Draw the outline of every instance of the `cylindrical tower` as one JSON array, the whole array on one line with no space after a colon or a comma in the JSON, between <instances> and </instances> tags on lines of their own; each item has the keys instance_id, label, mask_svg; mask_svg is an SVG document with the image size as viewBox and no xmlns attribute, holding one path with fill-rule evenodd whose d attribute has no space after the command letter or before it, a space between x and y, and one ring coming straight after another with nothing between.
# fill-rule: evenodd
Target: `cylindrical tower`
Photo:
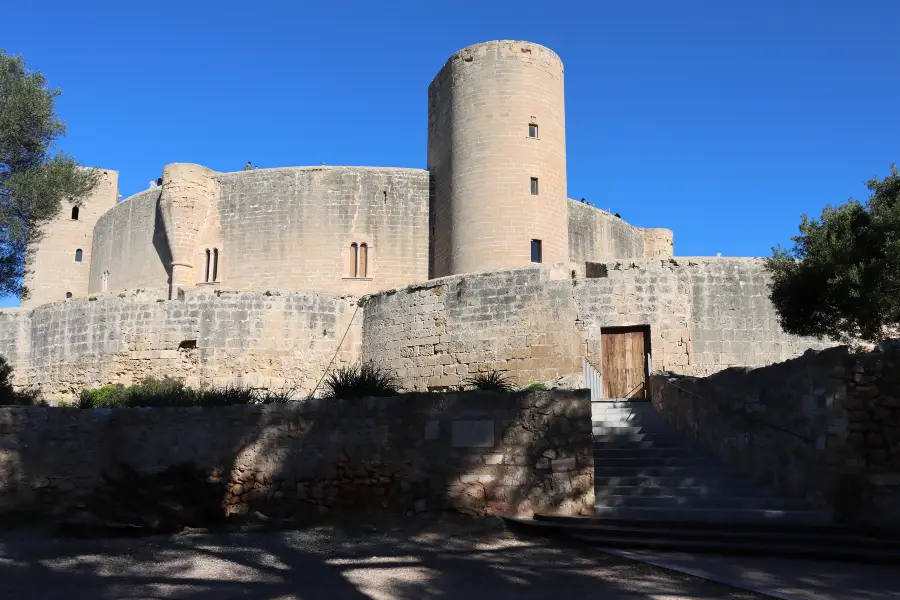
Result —
<instances>
[{"instance_id":1,"label":"cylindrical tower","mask_svg":"<svg viewBox=\"0 0 900 600\"><path fill-rule=\"evenodd\" d=\"M428 166L432 179L431 218L431 277L486 270L523 266L532 262L568 261L568 241L563 64L554 52L542 46L524 41L494 41L469 46L452 56L429 86Z\"/></svg>"}]
</instances>

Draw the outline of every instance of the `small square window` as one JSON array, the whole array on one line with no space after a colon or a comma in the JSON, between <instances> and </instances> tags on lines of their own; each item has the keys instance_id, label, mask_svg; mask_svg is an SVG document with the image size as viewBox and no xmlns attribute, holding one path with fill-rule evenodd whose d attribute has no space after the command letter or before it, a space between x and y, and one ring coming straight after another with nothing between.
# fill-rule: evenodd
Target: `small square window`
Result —
<instances>
[{"instance_id":1,"label":"small square window","mask_svg":"<svg viewBox=\"0 0 900 600\"><path fill-rule=\"evenodd\" d=\"M538 136L538 126L539 125L531 123L533 124L529 124L528 131L528 137L531 138L537 138Z\"/></svg>"},{"instance_id":2,"label":"small square window","mask_svg":"<svg viewBox=\"0 0 900 600\"><path fill-rule=\"evenodd\" d=\"M530 191L531 195L538 195L539 191L538 180L538 178L532 177L530 180Z\"/></svg>"},{"instance_id":3,"label":"small square window","mask_svg":"<svg viewBox=\"0 0 900 600\"><path fill-rule=\"evenodd\" d=\"M542 263L542 244L541 240L533 239L531 241L531 262L536 263Z\"/></svg>"}]
</instances>

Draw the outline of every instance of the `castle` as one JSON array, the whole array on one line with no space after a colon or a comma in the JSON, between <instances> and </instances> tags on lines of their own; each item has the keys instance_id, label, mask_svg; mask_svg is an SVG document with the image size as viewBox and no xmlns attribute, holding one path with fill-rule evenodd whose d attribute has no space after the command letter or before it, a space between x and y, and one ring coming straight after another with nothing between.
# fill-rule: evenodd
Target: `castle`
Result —
<instances>
[{"instance_id":1,"label":"castle","mask_svg":"<svg viewBox=\"0 0 900 600\"><path fill-rule=\"evenodd\" d=\"M267 387L290 385L310 393L327 368L361 359L383 361L396 370L407 389L438 389L456 384L475 371L499 368L519 383L549 379L579 370L584 357L605 373L610 396L642 394L651 368L706 375L732 365L761 365L789 358L820 343L783 334L767 297L767 277L755 259L674 258L671 230L637 228L606 212L567 197L563 64L552 50L526 41L494 41L467 47L450 58L428 87L428 169L320 166L216 172L199 165L179 163L164 166L161 184L118 202L117 172L105 170L94 194L50 224L32 256L25 283L31 294L21 308L0 312L0 352L14 364L16 385L40 388L49 398L69 398L84 387L137 380L149 374L180 376L192 385L236 383Z\"/></svg>"}]
</instances>

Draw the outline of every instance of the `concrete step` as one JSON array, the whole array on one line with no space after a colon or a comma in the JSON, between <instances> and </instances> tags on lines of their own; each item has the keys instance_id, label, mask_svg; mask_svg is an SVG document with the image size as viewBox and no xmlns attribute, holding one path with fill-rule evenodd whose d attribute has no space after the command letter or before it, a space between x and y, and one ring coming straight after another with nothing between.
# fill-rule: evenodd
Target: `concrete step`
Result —
<instances>
[{"instance_id":1,"label":"concrete step","mask_svg":"<svg viewBox=\"0 0 900 600\"><path fill-rule=\"evenodd\" d=\"M808 509L808 505L802 500L778 498L774 497L754 497L719 495L707 496L683 496L677 495L677 490L672 490L675 495L657 496L596 496L595 507L675 508L698 509L751 509L789 511L802 511Z\"/></svg>"},{"instance_id":2,"label":"concrete step","mask_svg":"<svg viewBox=\"0 0 900 600\"><path fill-rule=\"evenodd\" d=\"M612 477L691 477L709 480L724 477L736 477L734 471L727 466L691 465L665 466L643 466L599 465L595 464L595 478Z\"/></svg>"},{"instance_id":3,"label":"concrete step","mask_svg":"<svg viewBox=\"0 0 900 600\"><path fill-rule=\"evenodd\" d=\"M725 472L712 476L694 471L686 473L670 475L639 475L632 473L621 475L615 475L597 474L597 468L595 468L595 489L600 490L604 488L623 487L639 487L671 489L698 487L712 489L740 489L755 488L745 479L731 472ZM766 490L770 495L771 491Z\"/></svg>"},{"instance_id":4,"label":"concrete step","mask_svg":"<svg viewBox=\"0 0 900 600\"><path fill-rule=\"evenodd\" d=\"M743 508L700 508L678 507L617 507L595 506L595 516L604 518L652 521L692 521L721 524L736 523L763 523L768 524L779 523L802 524L809 525L830 523L829 516L818 511L806 510L778 510Z\"/></svg>"},{"instance_id":5,"label":"concrete step","mask_svg":"<svg viewBox=\"0 0 900 600\"><path fill-rule=\"evenodd\" d=\"M719 467L726 468L723 464L709 457L690 455L670 457L664 456L639 457L623 456L609 456L607 451L595 451L594 456L595 467L621 467L636 470L655 467Z\"/></svg>"},{"instance_id":6,"label":"concrete step","mask_svg":"<svg viewBox=\"0 0 900 600\"><path fill-rule=\"evenodd\" d=\"M606 459L615 458L665 458L688 457L696 457L711 458L709 455L692 448L669 446L656 446L647 448L631 446L619 448L599 447L594 446L593 453L595 457L602 457Z\"/></svg>"},{"instance_id":7,"label":"concrete step","mask_svg":"<svg viewBox=\"0 0 900 600\"><path fill-rule=\"evenodd\" d=\"M742 485L729 486L725 485L685 485L681 486L675 485L669 486L612 485L608 486L596 486L595 494L596 498L615 496L638 497L677 496L688 497L709 497L734 496L764 498L770 498L774 496L773 492L765 488Z\"/></svg>"},{"instance_id":8,"label":"concrete step","mask_svg":"<svg viewBox=\"0 0 900 600\"><path fill-rule=\"evenodd\" d=\"M631 521L578 517L564 517L536 514L533 519L505 518L511 529L524 533L560 536L597 546L623 548L647 548L655 550L675 550L689 552L712 552L718 554L750 554L868 562L900 563L900 541L880 530L863 530L823 525L795 525L788 523L714 523L690 521Z\"/></svg>"}]
</instances>

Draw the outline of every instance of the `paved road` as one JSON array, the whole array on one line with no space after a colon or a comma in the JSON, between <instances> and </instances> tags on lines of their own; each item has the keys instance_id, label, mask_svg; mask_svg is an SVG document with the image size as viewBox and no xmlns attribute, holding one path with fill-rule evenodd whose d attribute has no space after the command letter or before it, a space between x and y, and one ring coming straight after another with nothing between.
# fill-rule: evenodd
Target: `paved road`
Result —
<instances>
[{"instance_id":1,"label":"paved road","mask_svg":"<svg viewBox=\"0 0 900 600\"><path fill-rule=\"evenodd\" d=\"M27 530L0 535L0 597L51 600L130 600L158 598L186 600L224 600L234 598L261 600L404 600L435 598L542 600L568 598L614 600L675 600L704 599L761 600L761 596L621 558L529 538L517 538L497 529L462 531L446 524L442 527L423 526L414 531L400 529L351 531L327 527L303 531L256 534L188 535L125 540L77 541L54 540Z\"/></svg>"},{"instance_id":2,"label":"paved road","mask_svg":"<svg viewBox=\"0 0 900 600\"><path fill-rule=\"evenodd\" d=\"M724 556L644 551L625 551L618 554L632 557L710 578L717 581L733 582L747 589L762 589L774 597L795 600L900 600L900 569L895 565L885 565L744 556Z\"/></svg>"}]
</instances>

